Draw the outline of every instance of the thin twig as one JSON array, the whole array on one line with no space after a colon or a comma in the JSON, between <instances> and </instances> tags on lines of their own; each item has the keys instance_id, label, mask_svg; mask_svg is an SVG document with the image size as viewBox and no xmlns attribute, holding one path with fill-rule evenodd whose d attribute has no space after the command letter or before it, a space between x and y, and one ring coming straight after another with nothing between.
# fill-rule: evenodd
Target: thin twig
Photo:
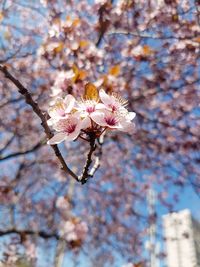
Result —
<instances>
[{"instance_id":1,"label":"thin twig","mask_svg":"<svg viewBox=\"0 0 200 267\"><path fill-rule=\"evenodd\" d=\"M103 4L101 7L100 7L98 11L99 19L99 28L100 26L98 38L96 42L96 47L99 47L108 28L110 24L110 20L107 17L109 13L106 9L108 3ZM111 7L112 5L114 1L115 0L112 0L110 1Z\"/></svg>"},{"instance_id":2,"label":"thin twig","mask_svg":"<svg viewBox=\"0 0 200 267\"><path fill-rule=\"evenodd\" d=\"M28 154L33 152L37 150L42 147L43 143L44 142L39 142L31 148L24 151L20 151L6 155L7 156L1 156L0 154L0 161L3 161L11 158L20 156Z\"/></svg>"},{"instance_id":3,"label":"thin twig","mask_svg":"<svg viewBox=\"0 0 200 267\"><path fill-rule=\"evenodd\" d=\"M183 37L179 36L165 36L156 34L140 33L136 32L128 31L121 29L123 30L111 30L106 33L107 36L118 35L123 35L132 36L140 38L154 39L169 40L173 39L180 40L191 40L191 39L196 37L194 36L187 36ZM192 41L196 42L195 39Z\"/></svg>"},{"instance_id":4,"label":"thin twig","mask_svg":"<svg viewBox=\"0 0 200 267\"><path fill-rule=\"evenodd\" d=\"M91 133L89 137L90 137L90 148L87 158L86 163L83 169L82 175L79 178L79 179L81 182L83 184L87 182L89 175L90 177L89 173L89 169L92 163L92 155L96 148L96 144L95 143L96 139L96 135L93 133Z\"/></svg>"},{"instance_id":5,"label":"thin twig","mask_svg":"<svg viewBox=\"0 0 200 267\"><path fill-rule=\"evenodd\" d=\"M36 234L42 238L46 239L53 238L57 239L57 240L61 239L59 235L55 233L48 233L44 231L37 231L39 232L35 231L29 230L18 229L12 228L13 229L4 230L0 230L0 236L5 236L11 234L16 234L22 236L20 237L24 237L26 235L34 235Z\"/></svg>"}]
</instances>

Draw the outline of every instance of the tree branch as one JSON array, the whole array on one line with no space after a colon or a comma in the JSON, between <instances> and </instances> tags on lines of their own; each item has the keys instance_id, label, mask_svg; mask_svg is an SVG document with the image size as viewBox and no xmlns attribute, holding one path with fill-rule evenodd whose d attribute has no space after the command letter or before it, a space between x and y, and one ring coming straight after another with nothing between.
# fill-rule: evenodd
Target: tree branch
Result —
<instances>
[{"instance_id":1,"label":"tree branch","mask_svg":"<svg viewBox=\"0 0 200 267\"><path fill-rule=\"evenodd\" d=\"M13 134L11 138L4 144L4 147L0 149L0 155L7 149L14 139L15 138L15 134ZM0 156L0 158L1 158L1 157Z\"/></svg>"},{"instance_id":2,"label":"tree branch","mask_svg":"<svg viewBox=\"0 0 200 267\"><path fill-rule=\"evenodd\" d=\"M190 40L196 36L187 36L183 37L179 36L166 36L155 34L139 33L135 31L136 32L127 31L122 29L120 30L114 30L116 29L108 31L106 35L108 36L115 35L123 35L132 36L140 38L154 39L167 40L174 40L172 39L181 40ZM195 39L193 40L195 43Z\"/></svg>"},{"instance_id":3,"label":"tree branch","mask_svg":"<svg viewBox=\"0 0 200 267\"><path fill-rule=\"evenodd\" d=\"M90 150L87 157L86 163L83 169L82 175L79 178L79 179L81 182L83 184L87 182L89 175L90 177L89 173L89 170L90 166L92 163L92 155L96 148L95 142L96 138L96 137L95 133L91 133L90 136Z\"/></svg>"},{"instance_id":4,"label":"tree branch","mask_svg":"<svg viewBox=\"0 0 200 267\"><path fill-rule=\"evenodd\" d=\"M77 176L67 165L57 145L51 145L52 149L53 149L56 156L60 162L62 167L60 168L63 170L67 173L71 175L75 180L82 183L83 184L87 182L88 178L93 176L99 165L96 164L96 167L93 166L92 175L90 174L89 170L92 163L92 155L96 148L95 141L96 143L96 134L94 133L90 133L89 136L90 146L90 150L88 154L84 168L81 176ZM45 113L42 112L38 105L36 101L34 101L31 95L27 89L13 76L11 75L5 66L0 66L0 70L5 76L8 79L18 88L18 92L24 96L25 100L26 103L31 106L34 112L40 118L41 122L41 124L48 139L49 139L54 136L53 135L47 123ZM33 151L37 149L41 146L41 142L31 149L26 151L21 152L17 152L13 154L8 155L3 158L0 159L1 160L5 160L15 156L18 156L33 152Z\"/></svg>"},{"instance_id":5,"label":"tree branch","mask_svg":"<svg viewBox=\"0 0 200 267\"><path fill-rule=\"evenodd\" d=\"M11 75L5 66L1 66L0 64L0 70L5 76L8 79L18 88L18 92L23 95L27 104L31 106L33 110L41 120L41 124L48 138L49 139L54 136L53 135L47 123L45 114L41 111L38 105L33 99L31 95L27 89L13 76ZM67 165L57 145L51 145L52 149L53 149L56 156L60 162L63 170L69 174L75 179L78 181L79 181L78 177Z\"/></svg>"},{"instance_id":6,"label":"tree branch","mask_svg":"<svg viewBox=\"0 0 200 267\"><path fill-rule=\"evenodd\" d=\"M112 6L112 5L114 1L115 0L111 0L109 3L109 1L101 6L98 11L99 19L99 34L98 38L96 42L96 47L99 47L104 36L110 24L110 21L107 16L108 16L109 12L109 9L107 9L109 6L109 4L111 8Z\"/></svg>"},{"instance_id":7,"label":"tree branch","mask_svg":"<svg viewBox=\"0 0 200 267\"><path fill-rule=\"evenodd\" d=\"M44 231L40 231L36 232L38 231L28 230L24 230L12 228L13 229L5 230L0 230L0 236L4 236L12 234L16 234L22 236L20 237L24 237L26 235L37 235L42 238L47 239L54 238L58 240L62 238L57 234L55 233L48 233Z\"/></svg>"},{"instance_id":8,"label":"tree branch","mask_svg":"<svg viewBox=\"0 0 200 267\"><path fill-rule=\"evenodd\" d=\"M18 48L15 52L3 59L0 59L0 64L2 64L13 58L20 52L21 48L21 46L19 47Z\"/></svg>"},{"instance_id":9,"label":"tree branch","mask_svg":"<svg viewBox=\"0 0 200 267\"><path fill-rule=\"evenodd\" d=\"M23 98L22 97L18 97L18 98L7 100L9 101L5 102L0 105L0 109L7 105L20 102Z\"/></svg>"},{"instance_id":10,"label":"tree branch","mask_svg":"<svg viewBox=\"0 0 200 267\"><path fill-rule=\"evenodd\" d=\"M43 145L43 142L40 142L36 144L36 145L29 149L24 151L19 151L15 153L8 154L7 156L1 157L1 154L0 157L0 161L3 161L11 158L16 157L23 155L29 154L29 153L33 152L38 149Z\"/></svg>"}]
</instances>

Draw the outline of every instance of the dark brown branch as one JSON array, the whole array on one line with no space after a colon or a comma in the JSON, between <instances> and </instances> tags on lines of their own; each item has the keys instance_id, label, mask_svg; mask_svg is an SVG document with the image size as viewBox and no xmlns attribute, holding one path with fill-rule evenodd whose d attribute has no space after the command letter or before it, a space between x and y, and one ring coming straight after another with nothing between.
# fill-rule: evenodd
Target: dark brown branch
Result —
<instances>
[{"instance_id":1,"label":"dark brown branch","mask_svg":"<svg viewBox=\"0 0 200 267\"><path fill-rule=\"evenodd\" d=\"M7 105L16 103L20 102L23 98L24 97L17 97L19 98L9 100L6 102L5 102L0 105L0 109Z\"/></svg>"},{"instance_id":2,"label":"dark brown branch","mask_svg":"<svg viewBox=\"0 0 200 267\"><path fill-rule=\"evenodd\" d=\"M33 110L41 120L41 124L48 138L49 139L54 136L53 135L47 123L45 114L41 111L38 105L33 99L31 95L27 89L16 79L10 74L5 66L1 66L0 64L0 70L5 76L8 79L18 88L18 92L23 95L27 104L31 106ZM78 181L79 181L78 177L67 165L57 145L51 145L52 149L53 149L56 156L60 162L63 170L69 174L75 179Z\"/></svg>"},{"instance_id":3,"label":"dark brown branch","mask_svg":"<svg viewBox=\"0 0 200 267\"><path fill-rule=\"evenodd\" d=\"M99 47L104 36L110 24L110 20L108 19L108 15L110 12L110 6L111 8L114 1L112 0L111 0L101 6L98 11L99 19L99 35L96 43L96 47Z\"/></svg>"},{"instance_id":4,"label":"dark brown branch","mask_svg":"<svg viewBox=\"0 0 200 267\"><path fill-rule=\"evenodd\" d=\"M55 233L48 233L44 231L40 231L36 232L38 231L28 230L23 230L12 228L13 229L5 230L0 230L0 236L4 236L12 234L16 234L20 236L22 238L26 235L36 235L44 239L47 239L54 238L58 240L61 239L59 235Z\"/></svg>"},{"instance_id":5,"label":"dark brown branch","mask_svg":"<svg viewBox=\"0 0 200 267\"><path fill-rule=\"evenodd\" d=\"M21 48L21 46L19 47L18 48L15 52L3 59L0 59L0 64L6 63L7 61L13 58L20 52Z\"/></svg>"},{"instance_id":6,"label":"dark brown branch","mask_svg":"<svg viewBox=\"0 0 200 267\"><path fill-rule=\"evenodd\" d=\"M57 145L50 145L53 149L56 156L60 162L63 170L67 173L71 175L75 180L82 183L82 184L86 183L89 177L93 176L94 173L98 167L98 166L93 170L92 175L89 174L91 163L92 165L92 155L96 148L95 142L96 140L96 134L94 133L90 133L89 136L90 146L90 150L87 157L85 165L83 169L82 175L78 177L67 165ZM42 112L37 103L33 99L31 95L27 89L13 76L9 73L6 67L0 65L0 70L5 76L8 79L18 88L18 92L24 96L25 100L26 103L31 106L33 110L41 120L41 124L45 132L48 139L49 139L54 136L53 135L47 123L46 117L45 113ZM18 156L33 152L34 150L38 149L41 145L42 144L38 144L29 150L21 152L17 152L13 154L8 155L3 158L0 159L1 160L5 160L15 156Z\"/></svg>"},{"instance_id":7,"label":"dark brown branch","mask_svg":"<svg viewBox=\"0 0 200 267\"><path fill-rule=\"evenodd\" d=\"M94 177L93 176L100 166L100 163L102 155L102 147L104 142L105 130L97 140L98 141L97 146L97 152L95 152L95 160L93 165L92 168L91 168L89 173L90 177Z\"/></svg>"},{"instance_id":8,"label":"dark brown branch","mask_svg":"<svg viewBox=\"0 0 200 267\"><path fill-rule=\"evenodd\" d=\"M29 149L24 151L20 151L13 153L10 154L6 156L2 157L1 156L0 154L0 161L3 161L11 158L20 156L28 154L33 152L39 149L43 144L43 142L40 142L36 144L36 145Z\"/></svg>"},{"instance_id":9,"label":"dark brown branch","mask_svg":"<svg viewBox=\"0 0 200 267\"><path fill-rule=\"evenodd\" d=\"M200 27L200 4L199 0L195 0L195 7L197 15L197 18L198 24Z\"/></svg>"},{"instance_id":10,"label":"dark brown branch","mask_svg":"<svg viewBox=\"0 0 200 267\"><path fill-rule=\"evenodd\" d=\"M83 169L82 175L79 178L79 179L81 182L83 184L87 182L89 175L90 177L89 173L89 169L92 163L92 155L96 148L95 142L96 138L96 137L95 133L91 133L89 137L90 137L90 150L87 157L86 163Z\"/></svg>"},{"instance_id":11,"label":"dark brown branch","mask_svg":"<svg viewBox=\"0 0 200 267\"><path fill-rule=\"evenodd\" d=\"M0 155L7 149L14 139L15 137L14 133L13 136L5 143L3 148L1 149L0 150ZM0 158L1 158L1 157L0 156Z\"/></svg>"},{"instance_id":12,"label":"dark brown branch","mask_svg":"<svg viewBox=\"0 0 200 267\"><path fill-rule=\"evenodd\" d=\"M135 32L127 31L122 29L117 30L113 29L114 30L110 30L106 35L108 36L115 35L121 35L132 36L140 38L154 39L167 40L174 40L172 39L181 40L192 40L190 39L195 38L195 36L187 36L183 37L177 36L166 36L155 34L147 34ZM193 40L194 42L196 41L194 40Z\"/></svg>"}]
</instances>

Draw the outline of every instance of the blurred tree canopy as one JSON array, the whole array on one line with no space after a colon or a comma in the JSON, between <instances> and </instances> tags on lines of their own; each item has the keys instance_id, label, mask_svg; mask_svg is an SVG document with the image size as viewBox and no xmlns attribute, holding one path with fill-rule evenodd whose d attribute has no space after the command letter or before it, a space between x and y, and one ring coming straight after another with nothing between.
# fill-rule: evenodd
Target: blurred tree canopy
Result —
<instances>
[{"instance_id":1,"label":"blurred tree canopy","mask_svg":"<svg viewBox=\"0 0 200 267\"><path fill-rule=\"evenodd\" d=\"M14 85L0 73L0 162L1 166L0 179L0 233L2 253L1 260L10 267L25 256L33 266L42 266L42 262L46 262L45 266L58 266L66 253L78 267L78 255L87 260L87 266L120 266L117 260L120 255L125 261L139 262L145 260L143 241L146 237L149 223L157 218L148 218L146 195L152 185L156 187L159 202L170 212L178 200L184 187L192 186L196 193L200 194L200 156L199 152L200 122L200 2L196 0L124 0L108 1L100 0L92 1L30 0L0 0L0 63L29 90L34 100L45 114L52 98L59 93L65 95L69 93L79 98L83 93L85 84L89 82L94 83L98 89L103 88L109 93L120 93L129 103L128 109L137 112L135 133L131 135L121 133L111 132L105 135L104 142L99 151L100 166L94 176L84 186L78 183L61 170L56 156L46 142L45 134L37 116ZM83 141L78 141L59 145L65 160L76 173L81 171L89 145ZM39 256L39 249L51 251L48 255ZM27 266L23 260L20 266Z\"/></svg>"}]
</instances>

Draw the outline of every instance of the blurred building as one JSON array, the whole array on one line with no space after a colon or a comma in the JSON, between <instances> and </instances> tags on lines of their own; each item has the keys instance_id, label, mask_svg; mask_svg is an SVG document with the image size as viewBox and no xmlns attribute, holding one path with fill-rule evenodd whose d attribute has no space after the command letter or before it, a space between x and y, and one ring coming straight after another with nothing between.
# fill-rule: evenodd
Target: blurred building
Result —
<instances>
[{"instance_id":1,"label":"blurred building","mask_svg":"<svg viewBox=\"0 0 200 267\"><path fill-rule=\"evenodd\" d=\"M190 211L186 209L179 212L170 213L163 216L163 222L164 232L166 247L166 257L167 267L200 267L200 223L194 220L191 215Z\"/></svg>"}]
</instances>

